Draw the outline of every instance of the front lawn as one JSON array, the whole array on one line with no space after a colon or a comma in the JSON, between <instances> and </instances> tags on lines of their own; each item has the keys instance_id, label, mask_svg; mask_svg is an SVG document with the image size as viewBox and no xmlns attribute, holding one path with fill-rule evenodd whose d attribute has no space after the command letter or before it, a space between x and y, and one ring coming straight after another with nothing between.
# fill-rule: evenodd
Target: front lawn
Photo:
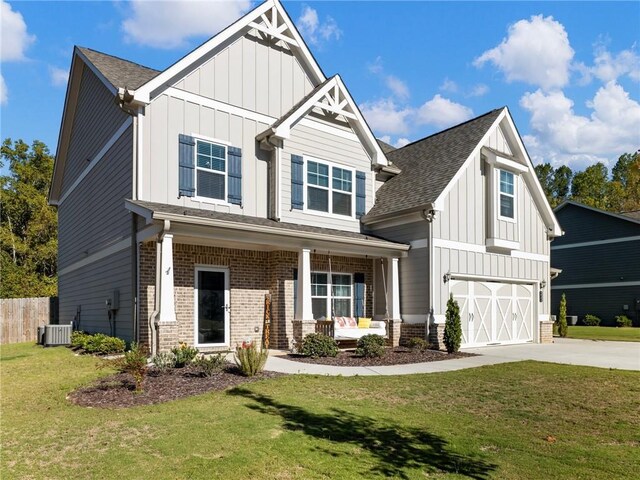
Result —
<instances>
[{"instance_id":1,"label":"front lawn","mask_svg":"<svg viewBox=\"0 0 640 480\"><path fill-rule=\"evenodd\" d=\"M640 342L640 328L634 327L627 327L623 328L600 326L569 326L567 338L598 340L619 341L627 341Z\"/></svg>"},{"instance_id":2,"label":"front lawn","mask_svg":"<svg viewBox=\"0 0 640 480\"><path fill-rule=\"evenodd\" d=\"M376 478L498 478L502 479L595 478L632 478L640 461L640 373L532 362L512 363L448 373L392 377L334 377L286 376L162 404L112 410L78 407L64 399L69 391L109 372L95 370L96 358L75 356L67 348L43 348L25 344L1 347L0 354L2 409L0 478L102 479L119 478L331 479Z\"/></svg>"}]
</instances>

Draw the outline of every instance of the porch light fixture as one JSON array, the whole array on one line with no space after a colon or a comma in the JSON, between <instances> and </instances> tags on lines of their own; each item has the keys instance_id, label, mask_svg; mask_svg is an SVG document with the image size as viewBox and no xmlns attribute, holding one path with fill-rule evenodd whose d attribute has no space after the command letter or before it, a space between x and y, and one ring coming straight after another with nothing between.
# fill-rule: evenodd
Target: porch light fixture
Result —
<instances>
[{"instance_id":1,"label":"porch light fixture","mask_svg":"<svg viewBox=\"0 0 640 480\"><path fill-rule=\"evenodd\" d=\"M443 283L445 283L449 282L451 278L451 274L449 273L447 273L443 275Z\"/></svg>"},{"instance_id":2,"label":"porch light fixture","mask_svg":"<svg viewBox=\"0 0 640 480\"><path fill-rule=\"evenodd\" d=\"M543 279L540 283L540 288L543 289L546 287L546 281L544 280Z\"/></svg>"}]
</instances>

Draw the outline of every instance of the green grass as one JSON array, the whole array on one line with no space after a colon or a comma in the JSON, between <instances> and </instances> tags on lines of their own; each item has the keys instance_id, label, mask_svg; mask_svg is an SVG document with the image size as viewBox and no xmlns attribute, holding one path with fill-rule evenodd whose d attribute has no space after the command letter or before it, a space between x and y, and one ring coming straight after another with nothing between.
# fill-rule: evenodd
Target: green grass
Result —
<instances>
[{"instance_id":1,"label":"green grass","mask_svg":"<svg viewBox=\"0 0 640 480\"><path fill-rule=\"evenodd\" d=\"M23 344L2 347L0 353L2 413L0 477L4 479L43 478L77 479L144 478L165 479L207 478L241 479L464 478L536 479L633 478L640 460L640 373L531 362L521 362L439 374L390 377L333 377L289 376L252 384L225 392L216 392L159 405L112 410L81 408L66 401L67 392L106 373L95 369L96 358L79 357L63 347L46 349Z\"/></svg>"},{"instance_id":2,"label":"green grass","mask_svg":"<svg viewBox=\"0 0 640 480\"><path fill-rule=\"evenodd\" d=\"M623 328L599 326L569 326L567 336L568 338L596 340L625 341L640 342L640 328L634 327L627 327Z\"/></svg>"}]
</instances>

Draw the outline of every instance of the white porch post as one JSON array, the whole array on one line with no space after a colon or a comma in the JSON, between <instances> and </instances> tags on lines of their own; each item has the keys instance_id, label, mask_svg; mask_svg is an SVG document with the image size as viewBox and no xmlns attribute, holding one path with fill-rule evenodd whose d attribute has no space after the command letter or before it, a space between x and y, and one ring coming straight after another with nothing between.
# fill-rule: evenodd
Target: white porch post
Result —
<instances>
[{"instance_id":1,"label":"white porch post","mask_svg":"<svg viewBox=\"0 0 640 480\"><path fill-rule=\"evenodd\" d=\"M399 320L401 319L400 304L399 279L399 271L398 266L399 262L399 258L389 258L387 264L387 288L389 305L388 306L390 319Z\"/></svg>"},{"instance_id":2,"label":"white porch post","mask_svg":"<svg viewBox=\"0 0 640 480\"><path fill-rule=\"evenodd\" d=\"M173 234L165 233L162 238L161 243L161 261L160 284L160 307L159 322L175 322L176 318L174 294L174 279L173 256Z\"/></svg>"},{"instance_id":3,"label":"white porch post","mask_svg":"<svg viewBox=\"0 0 640 480\"><path fill-rule=\"evenodd\" d=\"M301 249L298 255L298 271L296 313L295 320L313 320L311 294L311 276L310 253L310 249Z\"/></svg>"}]
</instances>

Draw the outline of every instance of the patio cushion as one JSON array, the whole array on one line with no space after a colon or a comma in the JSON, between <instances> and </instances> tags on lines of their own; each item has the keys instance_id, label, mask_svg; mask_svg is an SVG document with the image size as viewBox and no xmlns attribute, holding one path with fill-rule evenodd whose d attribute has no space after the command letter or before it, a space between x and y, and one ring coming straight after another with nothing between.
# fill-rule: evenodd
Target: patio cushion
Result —
<instances>
[{"instance_id":1,"label":"patio cushion","mask_svg":"<svg viewBox=\"0 0 640 480\"><path fill-rule=\"evenodd\" d=\"M358 320L358 327L361 328L369 328L371 323L372 318L366 318L360 317Z\"/></svg>"},{"instance_id":2,"label":"patio cushion","mask_svg":"<svg viewBox=\"0 0 640 480\"><path fill-rule=\"evenodd\" d=\"M345 328L347 325L347 321L346 323L345 317L335 317L335 319L336 327L343 328Z\"/></svg>"},{"instance_id":3,"label":"patio cushion","mask_svg":"<svg viewBox=\"0 0 640 480\"><path fill-rule=\"evenodd\" d=\"M356 319L352 317L345 317L345 319L347 323L347 327L352 328L357 328L358 326Z\"/></svg>"}]
</instances>

